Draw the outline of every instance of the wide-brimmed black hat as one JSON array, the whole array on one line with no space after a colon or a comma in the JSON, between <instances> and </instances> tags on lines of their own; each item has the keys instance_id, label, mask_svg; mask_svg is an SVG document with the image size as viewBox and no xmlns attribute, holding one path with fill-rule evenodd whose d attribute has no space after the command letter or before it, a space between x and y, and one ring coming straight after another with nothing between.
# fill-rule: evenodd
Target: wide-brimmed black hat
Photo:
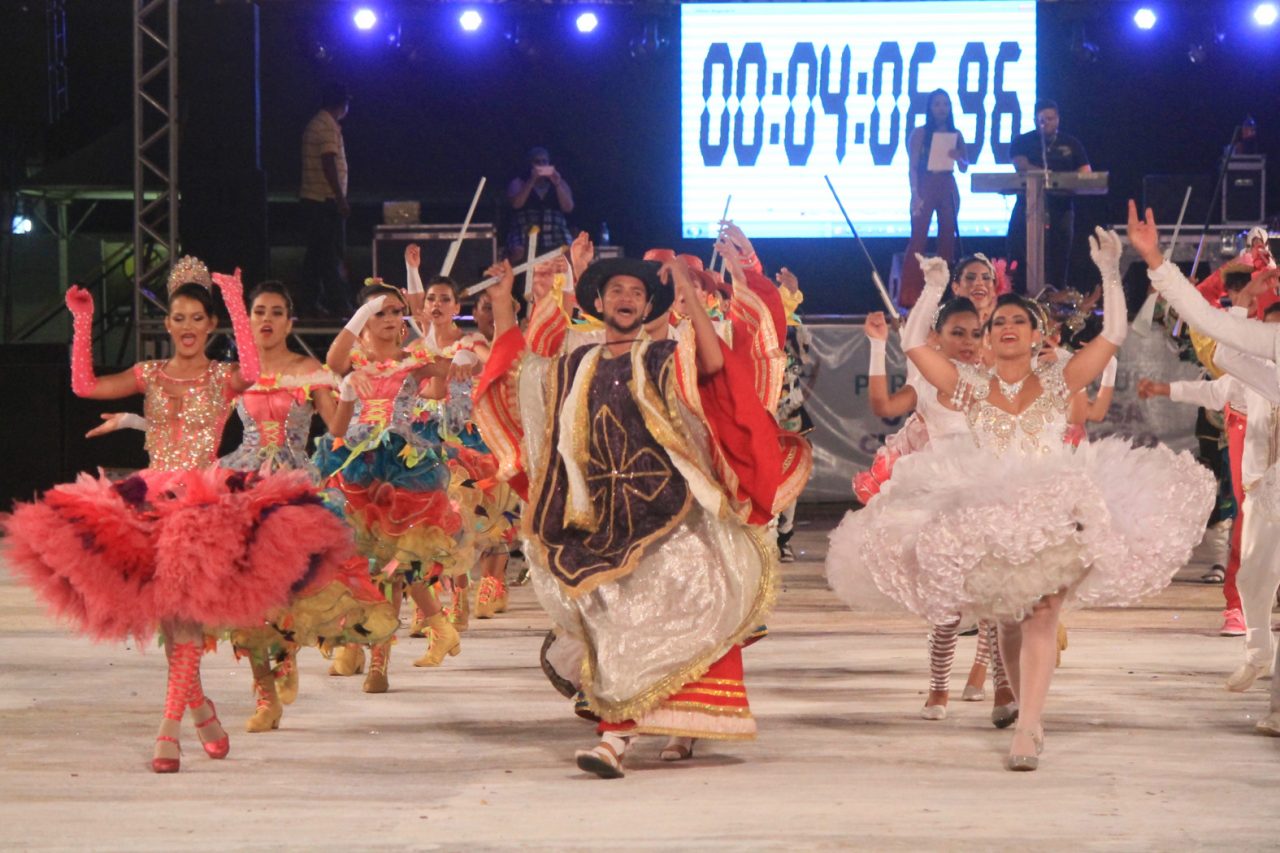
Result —
<instances>
[{"instance_id":1,"label":"wide-brimmed black hat","mask_svg":"<svg viewBox=\"0 0 1280 853\"><path fill-rule=\"evenodd\" d=\"M672 286L663 283L659 277L661 263L633 258L612 258L595 261L587 268L576 283L575 294L580 310L594 317L600 318L594 303L610 279L619 276L630 276L640 280L645 286L651 307L642 322L647 323L669 312L674 300L674 290Z\"/></svg>"}]
</instances>

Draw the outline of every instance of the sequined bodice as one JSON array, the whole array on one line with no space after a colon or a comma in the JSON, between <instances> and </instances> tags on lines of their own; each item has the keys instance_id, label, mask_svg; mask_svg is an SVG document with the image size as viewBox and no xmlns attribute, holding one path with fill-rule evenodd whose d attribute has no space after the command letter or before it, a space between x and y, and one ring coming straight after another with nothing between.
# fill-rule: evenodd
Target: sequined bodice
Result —
<instances>
[{"instance_id":1,"label":"sequined bodice","mask_svg":"<svg viewBox=\"0 0 1280 853\"><path fill-rule=\"evenodd\" d=\"M261 389L255 387L245 392L237 402L236 409L244 428L243 448L262 451L284 448L296 453L304 453L314 409L304 389L275 388Z\"/></svg>"},{"instance_id":2,"label":"sequined bodice","mask_svg":"<svg viewBox=\"0 0 1280 853\"><path fill-rule=\"evenodd\" d=\"M419 412L427 417L439 417L446 434L459 435L471 420L473 405L472 396L473 380L449 381L444 399L423 399L419 406ZM466 334L457 341L442 347L435 341L434 330L426 337L425 346L434 355L451 360L462 350L474 351L476 344L487 344L486 338L477 333Z\"/></svg>"},{"instance_id":3,"label":"sequined bodice","mask_svg":"<svg viewBox=\"0 0 1280 853\"><path fill-rule=\"evenodd\" d=\"M232 395L227 385L236 368L235 364L212 361L203 375L191 380L174 379L163 372L165 361L148 361L137 364L134 369L139 391L144 394L144 415L150 423L145 441L152 469L171 471L202 468L214 463L221 434L232 405Z\"/></svg>"},{"instance_id":4,"label":"sequined bodice","mask_svg":"<svg viewBox=\"0 0 1280 853\"><path fill-rule=\"evenodd\" d=\"M964 366L960 368L961 378L956 397L963 407L972 435L978 446L999 453L1010 451L1025 454L1046 453L1062 445L1068 425L1067 420L1070 398L1063 375L1063 359L1036 367L1034 374L1041 386L1041 392L1026 410L1013 415L990 402L993 373L988 370Z\"/></svg>"},{"instance_id":5,"label":"sequined bodice","mask_svg":"<svg viewBox=\"0 0 1280 853\"><path fill-rule=\"evenodd\" d=\"M417 400L417 386L410 376L412 369L406 368L392 374L370 377L373 387L373 393L358 400L355 404L353 419L346 436L347 441L361 441L387 431L395 432L408 437L412 434L411 425L414 419L414 407Z\"/></svg>"}]
</instances>

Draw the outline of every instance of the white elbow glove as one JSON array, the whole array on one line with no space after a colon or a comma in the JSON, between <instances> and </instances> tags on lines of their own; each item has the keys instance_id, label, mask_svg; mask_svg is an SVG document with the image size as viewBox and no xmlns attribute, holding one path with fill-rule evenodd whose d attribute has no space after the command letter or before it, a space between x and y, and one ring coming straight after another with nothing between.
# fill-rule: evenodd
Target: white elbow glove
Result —
<instances>
[{"instance_id":1,"label":"white elbow glove","mask_svg":"<svg viewBox=\"0 0 1280 853\"><path fill-rule=\"evenodd\" d=\"M412 294L418 294L424 292L423 282L420 276L419 269L406 262L406 271L407 293Z\"/></svg>"},{"instance_id":2,"label":"white elbow glove","mask_svg":"<svg viewBox=\"0 0 1280 853\"><path fill-rule=\"evenodd\" d=\"M1089 241L1091 257L1101 273L1103 293L1103 326L1101 334L1106 340L1118 347L1123 344L1128 330L1127 312L1120 275L1119 262L1123 247L1121 240L1115 232L1098 227Z\"/></svg>"},{"instance_id":3,"label":"white elbow glove","mask_svg":"<svg viewBox=\"0 0 1280 853\"><path fill-rule=\"evenodd\" d=\"M939 258L925 258L917 254L917 259L925 276L925 287L908 317L901 330L901 344L904 352L925 344L935 315L949 280L949 273L946 261Z\"/></svg>"},{"instance_id":4,"label":"white elbow glove","mask_svg":"<svg viewBox=\"0 0 1280 853\"><path fill-rule=\"evenodd\" d=\"M917 253L916 257L922 271L926 286L944 289L950 280L950 273L948 265L945 259L938 257L926 258Z\"/></svg>"},{"instance_id":5,"label":"white elbow glove","mask_svg":"<svg viewBox=\"0 0 1280 853\"><path fill-rule=\"evenodd\" d=\"M868 376L883 376L887 375L886 364L886 352L887 348L886 341L868 338L870 361L868 372Z\"/></svg>"},{"instance_id":6,"label":"white elbow glove","mask_svg":"<svg viewBox=\"0 0 1280 853\"><path fill-rule=\"evenodd\" d=\"M380 295L369 300L358 308L353 315L345 325L343 329L358 337L369 320L378 312L389 297L388 295Z\"/></svg>"},{"instance_id":7,"label":"white elbow glove","mask_svg":"<svg viewBox=\"0 0 1280 853\"><path fill-rule=\"evenodd\" d=\"M1113 356L1108 362L1102 374L1100 385L1104 388L1114 388L1118 366L1117 358Z\"/></svg>"}]
</instances>

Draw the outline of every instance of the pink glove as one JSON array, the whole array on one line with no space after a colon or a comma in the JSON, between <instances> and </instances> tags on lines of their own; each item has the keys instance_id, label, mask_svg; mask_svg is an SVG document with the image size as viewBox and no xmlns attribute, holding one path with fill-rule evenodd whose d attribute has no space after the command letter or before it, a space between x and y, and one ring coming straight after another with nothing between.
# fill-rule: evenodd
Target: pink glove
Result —
<instances>
[{"instance_id":1,"label":"pink glove","mask_svg":"<svg viewBox=\"0 0 1280 853\"><path fill-rule=\"evenodd\" d=\"M889 481L894 464L900 454L882 447L876 454L870 469L858 473L853 480L854 492L859 501L865 506L871 498L878 494L883 484Z\"/></svg>"},{"instance_id":2,"label":"pink glove","mask_svg":"<svg viewBox=\"0 0 1280 853\"><path fill-rule=\"evenodd\" d=\"M68 289L65 298L66 305L73 315L73 338L71 350L71 376L73 393L80 397L89 397L93 392L98 382L93 369L92 344L92 330L94 307L93 299L90 293L76 284Z\"/></svg>"},{"instance_id":3,"label":"pink glove","mask_svg":"<svg viewBox=\"0 0 1280 853\"><path fill-rule=\"evenodd\" d=\"M250 384L257 382L260 375L260 366L259 355L252 334L244 301L240 270L238 267L233 276L217 273L212 273L212 280L220 290L230 318L239 357L239 365L242 380Z\"/></svg>"}]
</instances>

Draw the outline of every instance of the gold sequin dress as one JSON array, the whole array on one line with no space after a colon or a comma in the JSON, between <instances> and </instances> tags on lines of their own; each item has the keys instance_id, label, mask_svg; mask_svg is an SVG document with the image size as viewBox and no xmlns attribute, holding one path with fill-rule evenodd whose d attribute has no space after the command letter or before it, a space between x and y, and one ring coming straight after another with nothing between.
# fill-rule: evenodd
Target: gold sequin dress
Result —
<instances>
[{"instance_id":1,"label":"gold sequin dress","mask_svg":"<svg viewBox=\"0 0 1280 853\"><path fill-rule=\"evenodd\" d=\"M81 631L99 639L148 638L165 622L195 623L212 629L257 623L305 587L326 583L354 553L350 533L340 519L324 507L307 473L291 471L268 474L226 471L216 466L216 448L234 397L235 365L212 361L202 375L187 381L167 375L163 361L137 364L134 372L149 423L146 443L152 466L116 484L100 475L81 474L77 481L52 488L34 502L18 504L10 516L0 517L8 565L16 577L31 586L54 614L68 619Z\"/></svg>"}]
</instances>

